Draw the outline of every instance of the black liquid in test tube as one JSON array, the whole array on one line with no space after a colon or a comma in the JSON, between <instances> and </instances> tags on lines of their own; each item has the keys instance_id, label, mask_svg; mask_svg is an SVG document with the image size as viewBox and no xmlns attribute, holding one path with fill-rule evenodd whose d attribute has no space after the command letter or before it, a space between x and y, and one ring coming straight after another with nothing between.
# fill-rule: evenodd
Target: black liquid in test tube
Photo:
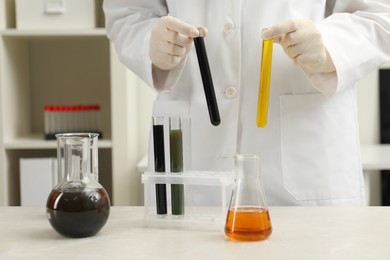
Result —
<instances>
[{"instance_id":1,"label":"black liquid in test tube","mask_svg":"<svg viewBox=\"0 0 390 260\"><path fill-rule=\"evenodd\" d=\"M164 141L164 117L153 117L153 134L154 154L154 158L155 172L165 172L165 164ZM162 215L167 213L167 205L166 184L156 184L156 204L157 214Z\"/></svg>"},{"instance_id":2,"label":"black liquid in test tube","mask_svg":"<svg viewBox=\"0 0 390 260\"><path fill-rule=\"evenodd\" d=\"M203 84L206 100L207 105L211 123L215 126L219 125L221 121L220 118L219 111L216 98L213 84L210 70L207 55L203 37L194 38L194 41L200 69Z\"/></svg>"}]
</instances>

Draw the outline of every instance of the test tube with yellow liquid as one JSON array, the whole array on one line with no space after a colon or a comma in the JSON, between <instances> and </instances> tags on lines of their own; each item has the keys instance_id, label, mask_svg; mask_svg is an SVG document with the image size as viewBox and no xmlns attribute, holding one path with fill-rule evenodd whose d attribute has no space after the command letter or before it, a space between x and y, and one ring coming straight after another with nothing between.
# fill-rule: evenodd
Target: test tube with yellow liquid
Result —
<instances>
[{"instance_id":1,"label":"test tube with yellow liquid","mask_svg":"<svg viewBox=\"0 0 390 260\"><path fill-rule=\"evenodd\" d=\"M263 128L267 125L268 107L269 99L270 83L271 73L272 61L273 43L273 39L268 40L263 40L262 47L262 52L260 72L260 80L258 96L258 101L257 116L256 123L259 128Z\"/></svg>"}]
</instances>

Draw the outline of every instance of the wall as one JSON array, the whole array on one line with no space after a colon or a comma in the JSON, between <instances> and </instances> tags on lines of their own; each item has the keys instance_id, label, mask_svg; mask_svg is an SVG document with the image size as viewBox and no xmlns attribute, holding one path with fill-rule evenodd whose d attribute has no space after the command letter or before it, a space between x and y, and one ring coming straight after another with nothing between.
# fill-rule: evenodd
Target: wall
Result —
<instances>
[{"instance_id":1,"label":"wall","mask_svg":"<svg viewBox=\"0 0 390 260\"><path fill-rule=\"evenodd\" d=\"M380 139L379 132L379 92L378 71L375 70L362 79L358 84L358 103L359 123L360 139L362 145L378 144ZM380 173L377 171L367 171L364 172L366 180L368 180L368 186L366 186L369 193L369 205L381 205L380 192ZM381 67L390 67L390 63L389 63Z\"/></svg>"}]
</instances>

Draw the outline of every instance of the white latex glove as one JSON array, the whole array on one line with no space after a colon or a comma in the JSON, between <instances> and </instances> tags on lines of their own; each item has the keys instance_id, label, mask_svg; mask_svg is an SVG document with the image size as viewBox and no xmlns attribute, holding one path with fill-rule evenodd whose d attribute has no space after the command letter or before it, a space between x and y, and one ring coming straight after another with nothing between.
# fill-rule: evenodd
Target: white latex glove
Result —
<instances>
[{"instance_id":1,"label":"white latex glove","mask_svg":"<svg viewBox=\"0 0 390 260\"><path fill-rule=\"evenodd\" d=\"M286 53L295 63L303 68L307 73L329 73L335 71L335 67L331 58L323 42L321 35L313 21L309 20L290 20L276 25L263 31L262 35L265 40L273 38L276 43L280 43Z\"/></svg>"},{"instance_id":2,"label":"white latex glove","mask_svg":"<svg viewBox=\"0 0 390 260\"><path fill-rule=\"evenodd\" d=\"M162 70L170 70L178 65L186 56L191 49L194 37L203 36L207 36L207 29L203 27L198 28L171 16L163 16L159 20L153 28L151 32L149 52L149 55L152 61L153 65Z\"/></svg>"}]
</instances>

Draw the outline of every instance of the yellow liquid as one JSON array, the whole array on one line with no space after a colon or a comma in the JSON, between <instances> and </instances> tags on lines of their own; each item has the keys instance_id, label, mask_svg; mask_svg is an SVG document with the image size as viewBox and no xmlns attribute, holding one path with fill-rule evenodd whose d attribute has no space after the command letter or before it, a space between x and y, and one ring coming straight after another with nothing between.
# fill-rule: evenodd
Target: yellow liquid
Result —
<instances>
[{"instance_id":1,"label":"yellow liquid","mask_svg":"<svg viewBox=\"0 0 390 260\"><path fill-rule=\"evenodd\" d=\"M230 239L238 241L254 241L263 240L267 238L272 232L272 228L269 213L267 209L258 207L241 207L229 209L226 222L225 229L225 233Z\"/></svg>"},{"instance_id":2,"label":"yellow liquid","mask_svg":"<svg viewBox=\"0 0 390 260\"><path fill-rule=\"evenodd\" d=\"M258 98L257 118L256 123L259 128L263 128L267 125L268 107L269 95L272 60L273 43L273 39L268 40L263 40L262 47L262 53L260 73L260 80Z\"/></svg>"}]
</instances>

